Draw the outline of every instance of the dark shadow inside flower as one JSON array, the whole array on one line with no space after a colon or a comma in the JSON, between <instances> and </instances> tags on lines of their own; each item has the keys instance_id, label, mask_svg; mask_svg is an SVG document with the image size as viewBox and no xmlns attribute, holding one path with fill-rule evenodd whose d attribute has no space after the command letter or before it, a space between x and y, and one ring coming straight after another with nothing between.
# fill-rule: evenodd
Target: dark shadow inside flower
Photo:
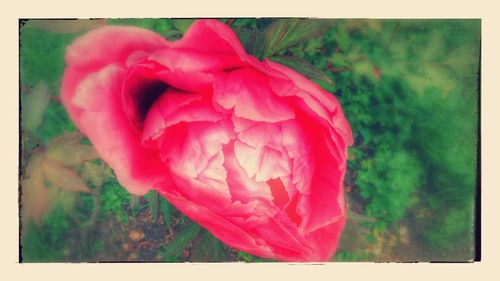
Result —
<instances>
[{"instance_id":1,"label":"dark shadow inside flower","mask_svg":"<svg viewBox=\"0 0 500 281\"><path fill-rule=\"evenodd\" d=\"M124 83L122 94L123 110L138 133L142 131L143 125L147 115L153 105L167 90L171 88L171 85L155 77L150 73L146 73L141 69L136 69L130 72Z\"/></svg>"},{"instance_id":2,"label":"dark shadow inside flower","mask_svg":"<svg viewBox=\"0 0 500 281\"><path fill-rule=\"evenodd\" d=\"M147 81L144 81L136 92L132 94L132 98L134 99L137 106L137 112L139 120L142 124L144 121L147 114L154 103L169 87L165 82L158 80L151 80Z\"/></svg>"}]
</instances>

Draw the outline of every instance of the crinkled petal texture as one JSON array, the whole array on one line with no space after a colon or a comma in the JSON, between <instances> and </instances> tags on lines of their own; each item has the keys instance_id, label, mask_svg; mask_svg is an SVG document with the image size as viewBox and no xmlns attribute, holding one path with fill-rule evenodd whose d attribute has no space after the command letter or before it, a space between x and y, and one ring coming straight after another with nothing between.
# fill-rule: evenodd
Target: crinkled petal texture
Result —
<instances>
[{"instance_id":1,"label":"crinkled petal texture","mask_svg":"<svg viewBox=\"0 0 500 281\"><path fill-rule=\"evenodd\" d=\"M327 261L335 252L345 221L345 207L343 186L348 145L353 144L350 127L336 98L293 70L270 61L261 62L247 54L234 33L226 25L214 20L199 20L194 23L180 41L169 42L153 32L133 27L105 27L94 30L76 40L67 49L67 66L62 85L62 101L78 128L87 135L101 156L114 170L120 183L133 194L144 194L149 190L156 190L186 215L207 229L228 245L255 255L287 261Z\"/></svg>"}]
</instances>

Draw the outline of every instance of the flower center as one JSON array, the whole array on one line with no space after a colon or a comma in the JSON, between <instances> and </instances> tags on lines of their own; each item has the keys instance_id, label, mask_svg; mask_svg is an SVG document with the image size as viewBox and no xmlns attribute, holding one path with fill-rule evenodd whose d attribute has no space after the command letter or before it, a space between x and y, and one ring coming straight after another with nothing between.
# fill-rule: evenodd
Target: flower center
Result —
<instances>
[{"instance_id":1,"label":"flower center","mask_svg":"<svg viewBox=\"0 0 500 281\"><path fill-rule=\"evenodd\" d=\"M122 94L124 111L129 120L139 133L142 130L143 124L147 115L154 103L169 87L169 85L160 80L148 78L142 78L138 79L135 79L125 84L123 93Z\"/></svg>"},{"instance_id":2,"label":"flower center","mask_svg":"<svg viewBox=\"0 0 500 281\"><path fill-rule=\"evenodd\" d=\"M165 92L169 86L162 81L155 80L153 81L149 81L143 84L138 90L135 94L135 102L137 109L138 121L142 124L144 121L147 114L154 103L161 95L161 94Z\"/></svg>"}]
</instances>

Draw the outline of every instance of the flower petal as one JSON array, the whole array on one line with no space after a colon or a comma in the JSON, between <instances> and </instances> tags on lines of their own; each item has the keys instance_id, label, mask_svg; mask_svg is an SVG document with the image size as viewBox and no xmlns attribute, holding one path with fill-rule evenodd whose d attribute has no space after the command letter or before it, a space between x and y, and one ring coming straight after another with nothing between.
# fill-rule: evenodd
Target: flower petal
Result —
<instances>
[{"instance_id":1,"label":"flower petal","mask_svg":"<svg viewBox=\"0 0 500 281\"><path fill-rule=\"evenodd\" d=\"M246 144L254 147L258 147L269 146L276 149L281 150L282 146L282 138L281 127L279 123L257 123L253 126L245 129L238 133L238 139Z\"/></svg>"},{"instance_id":2,"label":"flower petal","mask_svg":"<svg viewBox=\"0 0 500 281\"><path fill-rule=\"evenodd\" d=\"M184 48L197 50L211 55L224 54L235 54L244 62L265 75L281 78L287 78L282 73L270 67L266 64L261 62L251 55L247 54L234 31L226 25L217 20L206 19L196 21L192 24L184 36L178 41L172 43L173 48Z\"/></svg>"},{"instance_id":3,"label":"flower petal","mask_svg":"<svg viewBox=\"0 0 500 281\"><path fill-rule=\"evenodd\" d=\"M128 26L105 26L93 30L78 38L67 48L66 55L66 63L71 67L75 67L86 71L84 72L96 71L109 64L125 62L131 53L139 51L143 51L150 52L157 49L167 47L170 43L159 35L151 31L140 28Z\"/></svg>"},{"instance_id":4,"label":"flower petal","mask_svg":"<svg viewBox=\"0 0 500 281\"><path fill-rule=\"evenodd\" d=\"M233 137L232 127L226 122L204 122L184 123L184 122L167 128L159 140L160 157L166 162L169 161L175 165L183 169L182 173L187 176L196 177L206 168L210 159L222 150L222 146L228 143Z\"/></svg>"},{"instance_id":5,"label":"flower petal","mask_svg":"<svg viewBox=\"0 0 500 281\"><path fill-rule=\"evenodd\" d=\"M336 253L335 252L338 246L345 223L346 219L345 215L338 217L332 222L310 233L308 233L306 238L312 246L314 250L314 254L316 258L310 259L308 260L328 261L331 257L332 253Z\"/></svg>"},{"instance_id":6,"label":"flower petal","mask_svg":"<svg viewBox=\"0 0 500 281\"><path fill-rule=\"evenodd\" d=\"M173 43L173 47L178 48L184 48L193 49L212 54L246 54L244 49L236 35L228 26L217 20L206 19L204 20L199 20L193 23L182 38L180 40Z\"/></svg>"},{"instance_id":7,"label":"flower petal","mask_svg":"<svg viewBox=\"0 0 500 281\"><path fill-rule=\"evenodd\" d=\"M254 200L261 199L271 202L273 199L268 185L264 182L257 182L251 179L248 175L248 171L245 170L238 160L235 154L236 144L237 140L233 146L232 142L224 147L224 153L225 157L224 166L227 172L227 181L232 197L233 201L240 201L244 203L247 203Z\"/></svg>"},{"instance_id":8,"label":"flower petal","mask_svg":"<svg viewBox=\"0 0 500 281\"><path fill-rule=\"evenodd\" d=\"M214 101L224 108L229 109L234 108L234 113L237 117L260 122L277 122L294 118L293 109L271 91L266 78L258 72L249 68L237 70L225 75L220 75L216 76L214 86Z\"/></svg>"},{"instance_id":9,"label":"flower petal","mask_svg":"<svg viewBox=\"0 0 500 281\"><path fill-rule=\"evenodd\" d=\"M283 65L267 60L264 62L275 70L283 74L300 90L298 91L289 86L285 86L286 81L280 81L274 77L270 77L271 83L279 83L282 85L276 85L273 89L277 91L279 95L296 95L302 98L306 103L309 106L324 117L323 109L320 108L324 106L333 115L328 117L328 121L332 123L333 127L341 131L344 138L348 145L352 145L353 141L352 132L339 103L333 95L325 91L315 83L293 70ZM314 98L310 98L306 95L309 95Z\"/></svg>"},{"instance_id":10,"label":"flower petal","mask_svg":"<svg viewBox=\"0 0 500 281\"><path fill-rule=\"evenodd\" d=\"M324 136L328 131L319 124L313 122L308 115L297 111L297 120L303 127L306 134L314 141L311 150L311 155L314 155L314 171L312 175L311 182L304 196L300 197L297 206L298 213L303 219L300 228L302 232L310 232L336 221L340 217L345 215L345 211L343 187L345 168L339 160L338 156L333 155L327 144L329 138ZM345 149L344 154L348 151Z\"/></svg>"},{"instance_id":11,"label":"flower petal","mask_svg":"<svg viewBox=\"0 0 500 281\"><path fill-rule=\"evenodd\" d=\"M211 209L187 199L177 191L175 185L168 190L161 188L158 190L165 198L184 214L210 231L213 235L227 244L240 250L255 255L272 258L274 255L266 244L262 238L254 237L244 230L231 222L222 215L218 215Z\"/></svg>"},{"instance_id":12,"label":"flower petal","mask_svg":"<svg viewBox=\"0 0 500 281\"><path fill-rule=\"evenodd\" d=\"M155 61L171 70L180 70L184 72L212 72L214 71L243 66L244 64L238 56L234 54L208 54L197 50L180 48L163 48L165 49L158 50L154 52L149 56L149 60Z\"/></svg>"},{"instance_id":13,"label":"flower petal","mask_svg":"<svg viewBox=\"0 0 500 281\"><path fill-rule=\"evenodd\" d=\"M171 88L155 102L148 114L144 123L144 127L142 135L143 142L156 139L162 134L163 130L181 122L215 122L220 120L224 117L222 114L214 109L211 102L202 94L196 93L189 93L173 88Z\"/></svg>"},{"instance_id":14,"label":"flower petal","mask_svg":"<svg viewBox=\"0 0 500 281\"><path fill-rule=\"evenodd\" d=\"M95 73L86 77L77 88L72 87L74 81L72 76L74 72L68 69L63 80L69 79L69 82L63 82L64 87L62 93L63 101L78 128L85 133L102 159L108 163L114 170L120 183L132 193L140 195L145 194L151 186L163 179L165 167L155 152L144 148L122 109L121 94L121 87L126 71L117 65L110 65Z\"/></svg>"},{"instance_id":15,"label":"flower petal","mask_svg":"<svg viewBox=\"0 0 500 281\"><path fill-rule=\"evenodd\" d=\"M311 181L315 168L315 164L312 152L312 140L308 134L304 130L295 120L291 121L287 121L280 123L282 130L282 143L292 163L291 174L292 175L291 184L294 184L298 191L304 194L308 194Z\"/></svg>"}]
</instances>

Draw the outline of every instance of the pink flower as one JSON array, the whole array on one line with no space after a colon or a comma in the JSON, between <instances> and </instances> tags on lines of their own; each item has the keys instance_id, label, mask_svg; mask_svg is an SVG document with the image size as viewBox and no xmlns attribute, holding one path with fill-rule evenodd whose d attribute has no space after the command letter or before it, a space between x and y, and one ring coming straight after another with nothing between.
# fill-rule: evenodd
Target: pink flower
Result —
<instances>
[{"instance_id":1,"label":"pink flower","mask_svg":"<svg viewBox=\"0 0 500 281\"><path fill-rule=\"evenodd\" d=\"M157 191L183 213L207 229L218 238L232 247L258 256L287 261L327 261L336 250L346 217L343 185L348 145L353 144L350 127L336 98L306 78L287 67L270 61L261 62L247 54L231 29L216 20L199 20L194 23L180 41L170 42L150 31L133 27L106 26L92 31L77 39L67 48L66 59L67 64L62 85L62 101L77 126L91 141L100 155L114 170L120 183L132 193L141 195L152 189Z\"/></svg>"}]
</instances>

